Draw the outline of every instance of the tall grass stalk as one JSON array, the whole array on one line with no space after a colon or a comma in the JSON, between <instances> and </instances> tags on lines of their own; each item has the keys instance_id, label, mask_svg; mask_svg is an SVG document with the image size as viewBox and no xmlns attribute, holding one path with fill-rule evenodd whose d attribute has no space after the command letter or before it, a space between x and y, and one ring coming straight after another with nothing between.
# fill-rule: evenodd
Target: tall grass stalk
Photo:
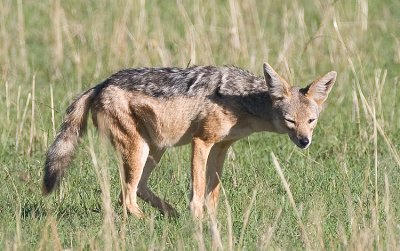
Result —
<instances>
[{"instance_id":1,"label":"tall grass stalk","mask_svg":"<svg viewBox=\"0 0 400 251\"><path fill-rule=\"evenodd\" d=\"M107 169L107 165L104 165L104 160L99 160L97 155L95 152L94 141L93 134L89 134L89 150L94 168L96 173L97 179L100 185L101 191L101 195L103 210L104 218L103 227L102 232L103 230L104 250L118 250L120 245L120 240L118 236L114 222L114 212L111 200L110 189L110 178L109 173ZM100 156L106 156L106 153L101 153ZM126 246L122 242L121 245ZM105 149L99 149L104 150Z\"/></svg>"},{"instance_id":2,"label":"tall grass stalk","mask_svg":"<svg viewBox=\"0 0 400 251\"><path fill-rule=\"evenodd\" d=\"M21 65L21 67L26 76L28 76L29 71L28 64L28 59L26 46L25 29L25 25L23 9L23 4L22 0L17 0L17 8L18 32L19 52L19 61Z\"/></svg>"},{"instance_id":3,"label":"tall grass stalk","mask_svg":"<svg viewBox=\"0 0 400 251\"><path fill-rule=\"evenodd\" d=\"M36 77L37 76L33 75L32 82L32 89L31 108L31 119L30 130L29 145L27 149L28 156L29 155L31 155L34 150L34 140L36 132L35 131L35 101L36 83Z\"/></svg>"},{"instance_id":4,"label":"tall grass stalk","mask_svg":"<svg viewBox=\"0 0 400 251\"><path fill-rule=\"evenodd\" d=\"M297 207L290 189L290 186L287 181L285 177L278 161L274 153L272 152L271 151L271 155L274 166L279 176L287 194L289 201L297 218L298 224L302 235L303 241L307 249L311 249L311 244L307 233L304 225L302 221L300 213Z\"/></svg>"}]
</instances>

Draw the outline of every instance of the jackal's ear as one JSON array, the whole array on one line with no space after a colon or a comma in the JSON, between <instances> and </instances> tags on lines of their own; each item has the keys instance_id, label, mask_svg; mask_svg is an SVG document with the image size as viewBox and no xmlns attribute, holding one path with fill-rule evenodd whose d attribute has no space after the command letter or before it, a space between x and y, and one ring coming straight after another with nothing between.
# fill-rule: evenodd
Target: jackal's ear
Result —
<instances>
[{"instance_id":1,"label":"jackal's ear","mask_svg":"<svg viewBox=\"0 0 400 251\"><path fill-rule=\"evenodd\" d=\"M322 77L316 80L311 84L302 90L305 93L306 97L313 99L316 103L320 105L327 99L328 95L332 88L336 80L337 74L337 72L333 71L331 71Z\"/></svg>"},{"instance_id":2,"label":"jackal's ear","mask_svg":"<svg viewBox=\"0 0 400 251\"><path fill-rule=\"evenodd\" d=\"M275 71L268 63L264 63L263 66L265 81L268 87L268 91L272 99L278 100L289 96L290 94L289 89L290 91L290 87L285 80L280 77Z\"/></svg>"}]
</instances>

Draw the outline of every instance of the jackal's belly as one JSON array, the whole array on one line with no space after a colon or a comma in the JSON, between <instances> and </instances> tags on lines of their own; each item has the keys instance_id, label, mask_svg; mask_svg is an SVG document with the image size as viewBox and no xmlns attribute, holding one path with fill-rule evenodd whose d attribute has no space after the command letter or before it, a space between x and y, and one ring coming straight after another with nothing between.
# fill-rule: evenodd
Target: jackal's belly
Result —
<instances>
[{"instance_id":1,"label":"jackal's belly","mask_svg":"<svg viewBox=\"0 0 400 251\"><path fill-rule=\"evenodd\" d=\"M153 142L160 147L168 147L178 145L189 144L194 135L198 126L198 122L192 117L185 116L185 114L179 113L183 111L176 111L178 112L171 111L170 115L166 114L158 114L157 123L150 126L154 127L148 131L152 131L151 135L149 135Z\"/></svg>"},{"instance_id":2,"label":"jackal's belly","mask_svg":"<svg viewBox=\"0 0 400 251\"><path fill-rule=\"evenodd\" d=\"M190 143L191 139L197 130L205 109L205 103L195 98L180 98L160 99L146 96L139 99L135 99L138 101L131 104L131 109L134 113L135 119L139 121L140 130L145 134L150 142L148 142L161 148L177 145L182 145Z\"/></svg>"}]
</instances>

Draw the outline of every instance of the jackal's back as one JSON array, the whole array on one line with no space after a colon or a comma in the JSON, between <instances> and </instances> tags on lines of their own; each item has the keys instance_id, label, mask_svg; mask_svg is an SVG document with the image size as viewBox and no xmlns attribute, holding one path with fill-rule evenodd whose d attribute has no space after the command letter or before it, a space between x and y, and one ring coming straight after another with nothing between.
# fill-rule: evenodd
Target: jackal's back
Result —
<instances>
[{"instance_id":1,"label":"jackal's back","mask_svg":"<svg viewBox=\"0 0 400 251\"><path fill-rule=\"evenodd\" d=\"M207 96L216 93L223 95L244 95L256 92L265 91L265 86L263 78L256 76L245 70L231 66L215 67L217 66L195 66L184 69L174 67L168 68L142 68L128 69L117 72L105 81L107 85L115 85L125 90L132 91L137 91L153 97L164 97L189 96Z\"/></svg>"}]
</instances>

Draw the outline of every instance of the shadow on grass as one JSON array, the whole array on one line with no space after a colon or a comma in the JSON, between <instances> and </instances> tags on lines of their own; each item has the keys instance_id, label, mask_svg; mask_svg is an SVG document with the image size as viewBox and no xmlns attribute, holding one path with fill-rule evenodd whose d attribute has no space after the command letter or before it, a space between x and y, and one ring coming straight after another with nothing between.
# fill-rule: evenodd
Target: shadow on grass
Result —
<instances>
[{"instance_id":1,"label":"shadow on grass","mask_svg":"<svg viewBox=\"0 0 400 251\"><path fill-rule=\"evenodd\" d=\"M30 219L43 219L47 217L49 215L43 203L37 202L26 202L28 203L24 203L24 205L21 209L21 218L25 220Z\"/></svg>"}]
</instances>

